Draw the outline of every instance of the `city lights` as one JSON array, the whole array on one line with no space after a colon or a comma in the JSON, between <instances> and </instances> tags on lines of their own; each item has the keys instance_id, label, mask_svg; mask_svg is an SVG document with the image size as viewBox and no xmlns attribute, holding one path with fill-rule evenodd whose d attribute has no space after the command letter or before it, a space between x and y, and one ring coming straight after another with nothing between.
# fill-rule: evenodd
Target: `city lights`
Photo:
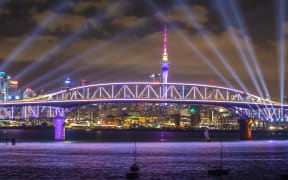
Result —
<instances>
[{"instance_id":1,"label":"city lights","mask_svg":"<svg viewBox=\"0 0 288 180\"><path fill-rule=\"evenodd\" d=\"M18 85L18 81L12 80L11 80L8 82L12 85L17 86Z\"/></svg>"},{"instance_id":2,"label":"city lights","mask_svg":"<svg viewBox=\"0 0 288 180\"><path fill-rule=\"evenodd\" d=\"M72 82L70 78L68 77L65 81L66 86L67 85L71 85Z\"/></svg>"}]
</instances>

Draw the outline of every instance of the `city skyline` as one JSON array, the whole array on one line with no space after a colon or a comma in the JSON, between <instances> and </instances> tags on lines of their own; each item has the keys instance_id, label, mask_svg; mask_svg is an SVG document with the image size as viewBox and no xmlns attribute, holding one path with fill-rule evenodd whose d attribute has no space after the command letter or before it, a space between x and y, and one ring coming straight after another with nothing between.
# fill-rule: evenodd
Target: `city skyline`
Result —
<instances>
[{"instance_id":1,"label":"city skyline","mask_svg":"<svg viewBox=\"0 0 288 180\"><path fill-rule=\"evenodd\" d=\"M22 1L21 7L30 7L21 9L19 3L12 0L7 0L2 3L1 15L3 26L0 38L0 55L2 66L2 70L10 74L20 82L20 86L30 85L34 89L50 89L59 88L68 76L75 82L81 83L81 79L86 79L91 82L140 81L148 81L151 73L160 72L159 63L161 61L163 36L162 32L164 24L167 24L169 60L174 64L169 70L169 82L178 82L209 83L212 79L215 85L228 86L217 75L189 45L186 41L193 43L207 58L218 71L237 89L244 90L234 77L239 77L249 92L259 94L256 87L238 53L230 33L231 28L236 33L238 42L248 57L249 53L245 46L245 38L250 39L265 81L271 97L279 99L279 91L278 42L277 23L278 13L277 9L278 5L269 1L243 1L235 3L247 27L247 34L242 33L237 21L225 25L225 19L221 18L221 8L226 9L226 14L234 15L230 11L234 4L216 4L211 1L199 2L175 1L164 4L159 1L146 2L120 1L64 1L60 3L56 1L34 1L28 0ZM208 44L206 35L225 58L232 70L228 70ZM265 91L261 85L260 80L250 58L248 58L248 62L264 96ZM44 87L50 81L54 82L51 86ZM47 75L42 80L38 77L43 75ZM55 73L48 75L48 73L56 69ZM191 10L187 15L185 9ZM230 75L233 71L237 76ZM41 23L41 29L36 28ZM16 28L21 24L22 29ZM180 31L184 37L179 36ZM286 16L284 19L287 27Z\"/></svg>"}]
</instances>

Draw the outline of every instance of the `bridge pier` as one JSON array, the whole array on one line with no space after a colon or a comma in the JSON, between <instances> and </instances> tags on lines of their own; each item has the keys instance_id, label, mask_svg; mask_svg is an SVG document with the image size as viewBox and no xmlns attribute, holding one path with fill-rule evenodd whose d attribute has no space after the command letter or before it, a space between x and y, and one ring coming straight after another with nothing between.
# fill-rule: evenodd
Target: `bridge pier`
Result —
<instances>
[{"instance_id":1,"label":"bridge pier","mask_svg":"<svg viewBox=\"0 0 288 180\"><path fill-rule=\"evenodd\" d=\"M240 133L240 140L251 140L252 138L251 130L251 126L253 122L251 119L247 120L239 119Z\"/></svg>"},{"instance_id":2,"label":"bridge pier","mask_svg":"<svg viewBox=\"0 0 288 180\"><path fill-rule=\"evenodd\" d=\"M55 117L53 120L53 121L55 128L55 141L64 141L65 139L65 134L64 119L66 118L62 117Z\"/></svg>"}]
</instances>

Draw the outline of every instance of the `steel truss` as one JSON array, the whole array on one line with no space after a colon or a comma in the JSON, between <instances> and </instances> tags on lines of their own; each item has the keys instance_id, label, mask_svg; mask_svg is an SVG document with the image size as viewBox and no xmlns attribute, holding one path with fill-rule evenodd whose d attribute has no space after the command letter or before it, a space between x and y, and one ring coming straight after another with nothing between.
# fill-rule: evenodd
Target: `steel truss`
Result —
<instances>
[{"instance_id":1,"label":"steel truss","mask_svg":"<svg viewBox=\"0 0 288 180\"><path fill-rule=\"evenodd\" d=\"M249 93L233 89L217 86L198 84L172 83L161 83L139 82L130 82L126 83L115 83L95 84L68 89L53 93L25 100L10 102L6 102L0 103L0 119L7 118L12 119L16 117L25 119L30 118L48 117L65 116L65 106L78 106L84 103L111 102L166 102L183 103L206 104L217 105L232 109L236 112L238 112L240 117L264 119L269 120L286 118L288 106L276 102L269 101Z\"/></svg>"},{"instance_id":2,"label":"steel truss","mask_svg":"<svg viewBox=\"0 0 288 180\"><path fill-rule=\"evenodd\" d=\"M71 100L94 99L168 99L191 100L195 100L228 101L239 102L262 103L269 103L264 99L257 96L233 89L216 86L203 85L199 84L193 84L171 83L164 84L160 83L110 83L106 84L97 84L73 88L69 90L60 91L60 92L47 95L41 98L47 100ZM163 88L167 89L167 91L163 91Z\"/></svg>"}]
</instances>

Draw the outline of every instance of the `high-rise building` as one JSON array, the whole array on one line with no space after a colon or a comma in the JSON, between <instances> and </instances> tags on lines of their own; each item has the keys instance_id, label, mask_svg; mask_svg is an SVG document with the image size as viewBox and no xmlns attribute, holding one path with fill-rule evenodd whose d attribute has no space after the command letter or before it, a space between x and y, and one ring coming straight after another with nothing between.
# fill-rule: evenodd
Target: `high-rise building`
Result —
<instances>
[{"instance_id":1,"label":"high-rise building","mask_svg":"<svg viewBox=\"0 0 288 180\"><path fill-rule=\"evenodd\" d=\"M64 88L67 89L71 88L72 80L68 77L64 82Z\"/></svg>"},{"instance_id":2,"label":"high-rise building","mask_svg":"<svg viewBox=\"0 0 288 180\"><path fill-rule=\"evenodd\" d=\"M2 101L19 100L20 98L20 96L18 88L18 81L12 80L11 81L11 76L4 72L0 72L0 98Z\"/></svg>"},{"instance_id":3,"label":"high-rise building","mask_svg":"<svg viewBox=\"0 0 288 180\"><path fill-rule=\"evenodd\" d=\"M5 93L4 88L5 90L4 86L5 76L5 72L0 72L0 98L2 102L4 99L4 91Z\"/></svg>"},{"instance_id":4,"label":"high-rise building","mask_svg":"<svg viewBox=\"0 0 288 180\"><path fill-rule=\"evenodd\" d=\"M156 83L160 83L161 81L161 73L156 74L154 73L149 76L152 80L152 82Z\"/></svg>"},{"instance_id":5,"label":"high-rise building","mask_svg":"<svg viewBox=\"0 0 288 180\"><path fill-rule=\"evenodd\" d=\"M7 100L19 100L20 98L20 93L18 87L18 81L13 80L9 80L7 84Z\"/></svg>"}]
</instances>

